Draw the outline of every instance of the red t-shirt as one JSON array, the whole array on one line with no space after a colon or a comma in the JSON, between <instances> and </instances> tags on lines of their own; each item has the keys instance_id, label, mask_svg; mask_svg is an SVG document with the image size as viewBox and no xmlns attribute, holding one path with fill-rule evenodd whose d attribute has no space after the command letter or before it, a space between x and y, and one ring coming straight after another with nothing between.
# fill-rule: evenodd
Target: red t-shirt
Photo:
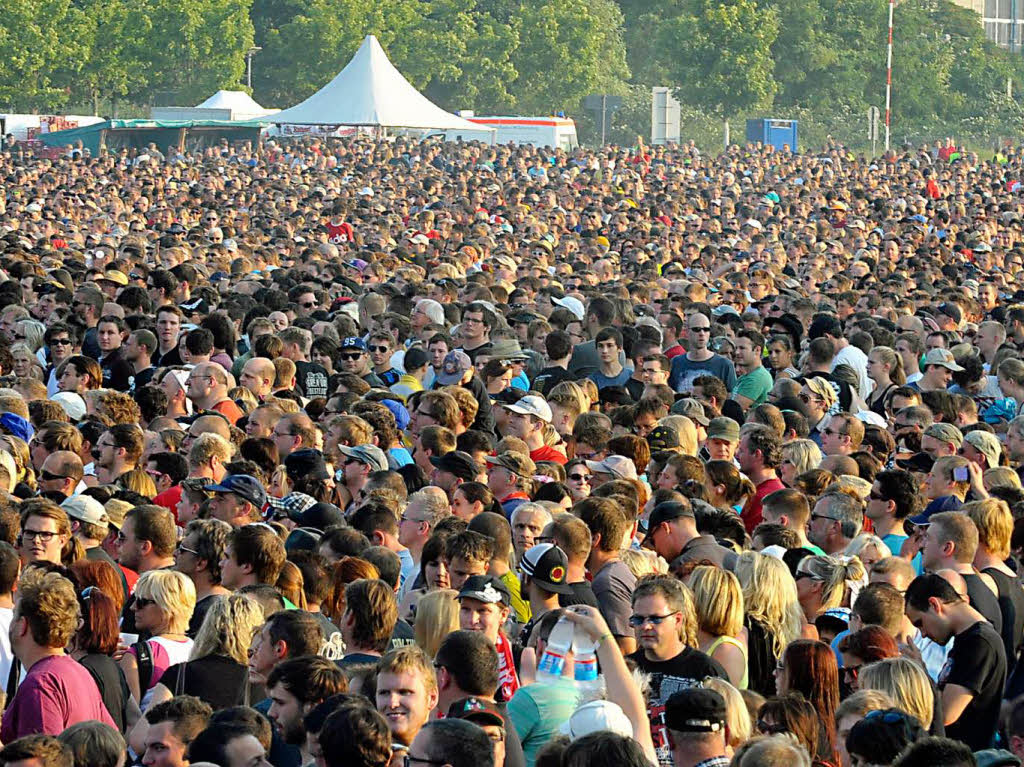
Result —
<instances>
[{"instance_id":1,"label":"red t-shirt","mask_svg":"<svg viewBox=\"0 0 1024 767\"><path fill-rule=\"evenodd\" d=\"M176 504L181 500L182 489L180 485L174 485L153 498L153 503L166 508L172 512L175 516L175 520L177 523L176 510Z\"/></svg>"},{"instance_id":2,"label":"red t-shirt","mask_svg":"<svg viewBox=\"0 0 1024 767\"><path fill-rule=\"evenodd\" d=\"M351 242L354 240L354 231L352 226L345 221L340 224L336 224L328 221L327 226L330 243L337 244Z\"/></svg>"},{"instance_id":3,"label":"red t-shirt","mask_svg":"<svg viewBox=\"0 0 1024 767\"><path fill-rule=\"evenodd\" d=\"M554 448L546 445L530 452L530 457L533 462L544 461L551 461L559 464L564 465L569 461L566 456Z\"/></svg>"},{"instance_id":4,"label":"red t-shirt","mask_svg":"<svg viewBox=\"0 0 1024 767\"><path fill-rule=\"evenodd\" d=\"M243 411L231 400L222 400L211 409L222 414L228 419L232 426L244 415Z\"/></svg>"},{"instance_id":5,"label":"red t-shirt","mask_svg":"<svg viewBox=\"0 0 1024 767\"><path fill-rule=\"evenodd\" d=\"M762 506L762 501L768 494L786 488L779 478L772 478L763 482L756 486L756 492L754 496L749 497L741 513L741 518L748 533L752 534L757 525L761 523L763 515Z\"/></svg>"}]
</instances>

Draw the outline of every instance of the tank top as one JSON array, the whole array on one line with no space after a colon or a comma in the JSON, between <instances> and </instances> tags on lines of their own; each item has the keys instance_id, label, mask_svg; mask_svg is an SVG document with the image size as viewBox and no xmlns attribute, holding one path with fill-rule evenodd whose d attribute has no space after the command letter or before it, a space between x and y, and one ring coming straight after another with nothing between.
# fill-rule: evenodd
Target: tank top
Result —
<instances>
[{"instance_id":1,"label":"tank top","mask_svg":"<svg viewBox=\"0 0 1024 767\"><path fill-rule=\"evenodd\" d=\"M749 671L747 661L747 650L743 643L731 636L719 636L710 644L705 652L710 658L718 648L724 644L732 645L740 649L744 659L744 671L737 689L747 689L749 678Z\"/></svg>"}]
</instances>

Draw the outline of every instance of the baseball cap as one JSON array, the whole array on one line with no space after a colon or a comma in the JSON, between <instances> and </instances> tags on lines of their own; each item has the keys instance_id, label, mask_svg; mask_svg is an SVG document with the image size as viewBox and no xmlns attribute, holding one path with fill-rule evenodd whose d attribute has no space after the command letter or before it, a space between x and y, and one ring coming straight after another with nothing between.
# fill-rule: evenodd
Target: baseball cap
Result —
<instances>
[{"instance_id":1,"label":"baseball cap","mask_svg":"<svg viewBox=\"0 0 1024 767\"><path fill-rule=\"evenodd\" d=\"M560 733L574 740L599 731L610 731L625 737L633 737L633 730L631 722L618 704L607 700L594 700L579 706L565 722L560 727Z\"/></svg>"},{"instance_id":2,"label":"baseball cap","mask_svg":"<svg viewBox=\"0 0 1024 767\"><path fill-rule=\"evenodd\" d=\"M542 588L546 591L559 594L571 595L573 590L566 581L568 562L566 553L556 545L549 543L541 543L533 546L524 553L520 565L522 573L528 576Z\"/></svg>"},{"instance_id":3,"label":"baseball cap","mask_svg":"<svg viewBox=\"0 0 1024 767\"><path fill-rule=\"evenodd\" d=\"M480 466L467 452L456 450L447 453L442 456L431 456L430 461L437 469L448 472L464 481L475 481L480 473Z\"/></svg>"},{"instance_id":4,"label":"baseball cap","mask_svg":"<svg viewBox=\"0 0 1024 767\"><path fill-rule=\"evenodd\" d=\"M346 446L339 446L338 449L344 456L358 461L369 466L372 471L384 471L388 469L388 461L386 456L380 448L374 445L368 444L363 444L352 447Z\"/></svg>"},{"instance_id":5,"label":"baseball cap","mask_svg":"<svg viewBox=\"0 0 1024 767\"><path fill-rule=\"evenodd\" d=\"M541 419L546 423L550 423L554 419L549 405L541 396L535 395L526 395L513 404L506 405L505 407L512 412L524 415L531 415Z\"/></svg>"},{"instance_id":6,"label":"baseball cap","mask_svg":"<svg viewBox=\"0 0 1024 767\"><path fill-rule=\"evenodd\" d=\"M355 349L361 351L366 351L367 347L365 342L362 338L356 337L347 337L342 340L340 348L342 350L348 350Z\"/></svg>"},{"instance_id":7,"label":"baseball cap","mask_svg":"<svg viewBox=\"0 0 1024 767\"><path fill-rule=\"evenodd\" d=\"M343 513L336 505L325 502L317 502L294 514L289 514L289 518L304 528L325 531L329 526L345 523L345 518Z\"/></svg>"},{"instance_id":8,"label":"baseball cap","mask_svg":"<svg viewBox=\"0 0 1024 767\"><path fill-rule=\"evenodd\" d=\"M498 578L492 575L476 575L468 577L458 594L457 599L471 598L484 603L510 605L511 596L507 586Z\"/></svg>"},{"instance_id":9,"label":"baseball cap","mask_svg":"<svg viewBox=\"0 0 1024 767\"><path fill-rule=\"evenodd\" d=\"M964 369L956 363L952 352L947 349L939 348L933 348L926 353L922 365L925 368L930 365L936 365L945 367L954 372L960 372Z\"/></svg>"},{"instance_id":10,"label":"baseball cap","mask_svg":"<svg viewBox=\"0 0 1024 767\"><path fill-rule=\"evenodd\" d=\"M197 313L206 315L210 312L210 308L205 299L199 298L189 302L183 303L179 305L185 314L193 314Z\"/></svg>"},{"instance_id":11,"label":"baseball cap","mask_svg":"<svg viewBox=\"0 0 1024 767\"><path fill-rule=\"evenodd\" d=\"M962 313L960 307L953 303L940 303L937 308L938 313L942 314L952 319L955 323L959 324L962 320Z\"/></svg>"},{"instance_id":12,"label":"baseball cap","mask_svg":"<svg viewBox=\"0 0 1024 767\"><path fill-rule=\"evenodd\" d=\"M943 442L948 442L953 444L959 449L965 439L960 429L951 424L943 422L932 423L928 428L924 430L923 435L932 437Z\"/></svg>"},{"instance_id":13,"label":"baseball cap","mask_svg":"<svg viewBox=\"0 0 1024 767\"><path fill-rule=\"evenodd\" d=\"M739 443L740 433L739 424L734 420L725 416L721 416L710 420L707 427L707 439L720 439L735 443Z\"/></svg>"},{"instance_id":14,"label":"baseball cap","mask_svg":"<svg viewBox=\"0 0 1024 767\"><path fill-rule=\"evenodd\" d=\"M69 498L60 504L70 518L91 524L105 526L109 524L109 519L106 511L99 501L89 496L80 495Z\"/></svg>"},{"instance_id":15,"label":"baseball cap","mask_svg":"<svg viewBox=\"0 0 1024 767\"><path fill-rule=\"evenodd\" d=\"M317 551L319 547L322 536L322 531L318 529L313 529L305 527L297 527L290 532L285 542L285 549L288 553L301 550L312 551Z\"/></svg>"},{"instance_id":16,"label":"baseball cap","mask_svg":"<svg viewBox=\"0 0 1024 767\"><path fill-rule=\"evenodd\" d=\"M585 309L583 303L577 298L570 296L566 296L562 298L552 298L551 302L556 305L570 311L578 320L582 321L585 316Z\"/></svg>"},{"instance_id":17,"label":"baseball cap","mask_svg":"<svg viewBox=\"0 0 1024 767\"><path fill-rule=\"evenodd\" d=\"M253 476L245 474L230 474L225 476L220 483L212 484L205 487L206 492L223 493L232 493L249 502L261 510L268 500L265 490L261 482Z\"/></svg>"},{"instance_id":18,"label":"baseball cap","mask_svg":"<svg viewBox=\"0 0 1024 767\"><path fill-rule=\"evenodd\" d=\"M516 452L510 451L506 451L494 456L487 456L486 461L488 465L500 466L522 477L532 477L536 472L536 467L533 461L528 457Z\"/></svg>"},{"instance_id":19,"label":"baseball cap","mask_svg":"<svg viewBox=\"0 0 1024 767\"><path fill-rule=\"evenodd\" d=\"M479 724L505 726L504 716L495 702L473 696L454 701L449 707L447 714L448 718L464 719Z\"/></svg>"},{"instance_id":20,"label":"baseball cap","mask_svg":"<svg viewBox=\"0 0 1024 767\"><path fill-rule=\"evenodd\" d=\"M310 448L303 448L290 453L285 459L284 464L288 477L293 481L303 478L316 479L322 480L331 478L327 469L325 460L322 451Z\"/></svg>"},{"instance_id":21,"label":"baseball cap","mask_svg":"<svg viewBox=\"0 0 1024 767\"><path fill-rule=\"evenodd\" d=\"M30 422L24 418L13 413L6 412L0 415L0 424L9 434L22 440L27 443L31 440L35 432L34 428Z\"/></svg>"},{"instance_id":22,"label":"baseball cap","mask_svg":"<svg viewBox=\"0 0 1024 767\"><path fill-rule=\"evenodd\" d=\"M126 514L134 508L133 504L120 499L110 499L104 504L104 508L107 514L109 525L118 530L121 529Z\"/></svg>"},{"instance_id":23,"label":"baseball cap","mask_svg":"<svg viewBox=\"0 0 1024 767\"><path fill-rule=\"evenodd\" d=\"M472 367L472 363L468 355L464 352L460 350L451 350L443 359L441 370L437 375L437 382L445 386L459 384L466 372Z\"/></svg>"},{"instance_id":24,"label":"baseball cap","mask_svg":"<svg viewBox=\"0 0 1024 767\"><path fill-rule=\"evenodd\" d=\"M693 687L675 692L665 703L664 722L669 729L681 732L716 732L724 728L726 719L726 707L724 699L720 693L712 689Z\"/></svg>"},{"instance_id":25,"label":"baseball cap","mask_svg":"<svg viewBox=\"0 0 1024 767\"><path fill-rule=\"evenodd\" d=\"M293 492L281 498L277 498L272 496L267 496L267 504L270 510L279 515L292 519L298 514L316 503L316 499L304 493L298 492Z\"/></svg>"},{"instance_id":26,"label":"baseball cap","mask_svg":"<svg viewBox=\"0 0 1024 767\"><path fill-rule=\"evenodd\" d=\"M586 461L587 467L593 472L609 474L619 479L639 479L632 459L624 456L615 455L611 455L600 461Z\"/></svg>"},{"instance_id":27,"label":"baseball cap","mask_svg":"<svg viewBox=\"0 0 1024 767\"><path fill-rule=\"evenodd\" d=\"M694 512L689 502L666 501L656 505L649 515L647 522L647 533L641 545L646 545L650 540L651 532L657 529L661 524L685 517L695 518Z\"/></svg>"},{"instance_id":28,"label":"baseball cap","mask_svg":"<svg viewBox=\"0 0 1024 767\"><path fill-rule=\"evenodd\" d=\"M67 391L62 391L56 393L51 397L52 401L59 403L72 421L76 422L82 419L86 413L87 408L83 398L77 392Z\"/></svg>"},{"instance_id":29,"label":"baseball cap","mask_svg":"<svg viewBox=\"0 0 1024 767\"><path fill-rule=\"evenodd\" d=\"M678 431L671 427L662 425L657 427L648 434L647 439L648 444L652 452L677 448L681 447Z\"/></svg>"},{"instance_id":30,"label":"baseball cap","mask_svg":"<svg viewBox=\"0 0 1024 767\"><path fill-rule=\"evenodd\" d=\"M968 432L964 437L964 442L969 444L985 456L990 468L999 467L999 461L1002 450L998 438L993 434L979 430Z\"/></svg>"},{"instance_id":31,"label":"baseball cap","mask_svg":"<svg viewBox=\"0 0 1024 767\"><path fill-rule=\"evenodd\" d=\"M676 401L670 409L672 413L686 416L696 423L706 427L708 426L710 422L705 413L704 407L698 400L689 397L685 397Z\"/></svg>"}]
</instances>

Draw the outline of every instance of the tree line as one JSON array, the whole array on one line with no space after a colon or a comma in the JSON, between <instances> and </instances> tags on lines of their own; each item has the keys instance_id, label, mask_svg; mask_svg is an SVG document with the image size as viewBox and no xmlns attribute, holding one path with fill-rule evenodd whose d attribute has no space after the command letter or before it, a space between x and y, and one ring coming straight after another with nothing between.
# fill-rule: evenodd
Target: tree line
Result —
<instances>
[{"instance_id":1,"label":"tree line","mask_svg":"<svg viewBox=\"0 0 1024 767\"><path fill-rule=\"evenodd\" d=\"M805 130L844 139L865 133L867 107L884 105L886 0L618 0L167 0L5 0L0 20L0 111L53 111L90 108L104 114L145 114L147 105L195 105L220 88L244 89L247 52L255 45L262 49L253 59L252 95L265 106L288 107L311 95L342 68L368 33L377 35L392 61L414 85L443 107L489 113L545 114L564 111L577 119L585 138L592 138L598 121L581 106L586 94L607 93L623 96L623 106L610 120L610 139L629 144L650 130L650 86L673 86L690 126L749 116L797 117ZM1022 57L987 42L978 15L947 0L903 0L896 6L893 69L894 136L911 141L958 132L1017 133L1023 115L1015 97L1006 95L1006 83L1024 83Z\"/></svg>"}]
</instances>

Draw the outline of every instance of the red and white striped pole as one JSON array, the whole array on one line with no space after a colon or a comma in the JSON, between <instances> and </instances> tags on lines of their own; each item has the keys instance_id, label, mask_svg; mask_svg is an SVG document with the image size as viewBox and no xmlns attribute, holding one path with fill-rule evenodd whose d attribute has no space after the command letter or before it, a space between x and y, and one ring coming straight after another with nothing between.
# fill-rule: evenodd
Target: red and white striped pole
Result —
<instances>
[{"instance_id":1,"label":"red and white striped pole","mask_svg":"<svg viewBox=\"0 0 1024 767\"><path fill-rule=\"evenodd\" d=\"M888 9L888 33L887 56L887 73L885 113L885 150L888 151L890 147L891 102L892 68L893 32L893 20L894 4L895 0L889 0Z\"/></svg>"}]
</instances>

